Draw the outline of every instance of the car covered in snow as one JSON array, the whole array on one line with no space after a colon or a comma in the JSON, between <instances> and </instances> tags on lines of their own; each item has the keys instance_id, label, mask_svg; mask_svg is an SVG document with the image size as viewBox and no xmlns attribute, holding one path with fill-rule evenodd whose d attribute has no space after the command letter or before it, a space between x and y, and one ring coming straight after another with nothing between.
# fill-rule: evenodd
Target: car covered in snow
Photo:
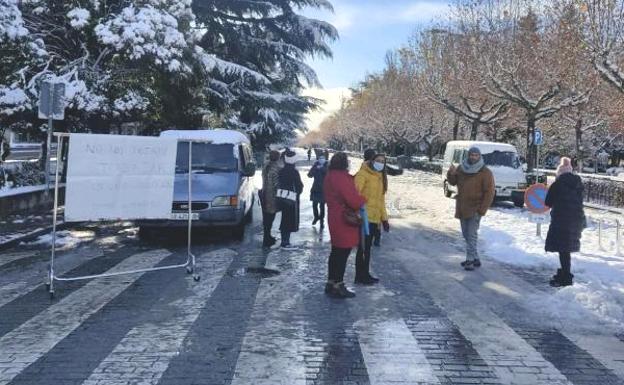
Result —
<instances>
[{"instance_id":1,"label":"car covered in snow","mask_svg":"<svg viewBox=\"0 0 624 385\"><path fill-rule=\"evenodd\" d=\"M504 143L477 141L451 141L447 143L443 163L443 177L446 178L446 174L451 165L458 166L468 155L468 150L473 146L479 148L485 163L492 172L495 180L496 192L496 199L512 201L518 207L524 206L524 192L527 187L527 182L517 150L513 145ZM450 185L446 179L444 179L443 184L444 193L446 197L451 197L453 193L456 193L456 187Z\"/></svg>"},{"instance_id":2,"label":"car covered in snow","mask_svg":"<svg viewBox=\"0 0 624 385\"><path fill-rule=\"evenodd\" d=\"M246 224L251 222L254 202L254 189L253 178L256 168L249 138L244 134L235 130L204 129L200 130L164 130L159 136L178 139L177 155L175 173L173 205L170 220L143 220L139 224L142 235L152 234L153 230L171 227L185 227L188 223L189 177L191 184L191 215L193 227L233 227L235 236L240 239L244 234ZM189 172L189 142L191 146L192 160L191 172Z\"/></svg>"}]
</instances>

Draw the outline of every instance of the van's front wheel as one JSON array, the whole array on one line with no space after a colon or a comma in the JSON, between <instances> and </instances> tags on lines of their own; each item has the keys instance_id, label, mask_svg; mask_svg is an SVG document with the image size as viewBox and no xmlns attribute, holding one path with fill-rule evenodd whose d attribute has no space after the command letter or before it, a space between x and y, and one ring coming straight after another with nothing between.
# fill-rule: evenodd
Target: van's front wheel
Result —
<instances>
[{"instance_id":1,"label":"van's front wheel","mask_svg":"<svg viewBox=\"0 0 624 385\"><path fill-rule=\"evenodd\" d=\"M515 207L521 208L524 207L524 199L522 198L517 197L513 197L513 200L512 198Z\"/></svg>"}]
</instances>

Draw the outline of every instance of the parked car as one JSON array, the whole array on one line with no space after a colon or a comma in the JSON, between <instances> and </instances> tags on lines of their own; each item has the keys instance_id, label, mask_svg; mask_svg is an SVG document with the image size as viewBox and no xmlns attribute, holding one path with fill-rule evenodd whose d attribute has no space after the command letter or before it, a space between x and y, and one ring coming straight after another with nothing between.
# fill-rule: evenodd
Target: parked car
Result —
<instances>
[{"instance_id":1,"label":"parked car","mask_svg":"<svg viewBox=\"0 0 624 385\"><path fill-rule=\"evenodd\" d=\"M447 143L446 149L443 162L443 170L442 175L445 177L448 170L451 165L457 166L467 157L469 148L476 147L480 149L485 163L492 172L495 180L496 192L496 200L511 201L518 207L524 206L524 192L527 187L527 180L515 146L505 143L470 141L452 141ZM446 179L444 179L443 185L444 195L450 197L457 192L456 187L450 185Z\"/></svg>"},{"instance_id":2,"label":"parked car","mask_svg":"<svg viewBox=\"0 0 624 385\"><path fill-rule=\"evenodd\" d=\"M252 221L254 198L254 185L252 179L256 171L256 167L249 139L247 136L237 131L227 130L170 130L161 132L160 137L177 138L179 141L177 151L173 203L171 217L167 220L144 220L139 222L141 235L146 235L157 229L176 227L184 227L188 225L188 196L189 174L191 179L191 215L193 227L233 227L235 236L240 239L244 236L245 225ZM192 147L192 169L189 173L189 142L184 140L193 140Z\"/></svg>"}]
</instances>

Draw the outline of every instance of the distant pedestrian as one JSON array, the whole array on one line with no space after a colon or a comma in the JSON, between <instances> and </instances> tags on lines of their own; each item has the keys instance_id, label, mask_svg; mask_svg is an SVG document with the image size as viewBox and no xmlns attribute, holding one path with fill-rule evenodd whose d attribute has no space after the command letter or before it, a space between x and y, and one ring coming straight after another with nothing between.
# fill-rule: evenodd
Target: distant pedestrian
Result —
<instances>
[{"instance_id":1,"label":"distant pedestrian","mask_svg":"<svg viewBox=\"0 0 624 385\"><path fill-rule=\"evenodd\" d=\"M494 199L495 193L495 186L492 172L485 165L480 150L476 147L471 147L468 152L468 157L462 161L461 165L457 168L452 164L447 173L447 179L450 184L458 187L458 193L456 197L456 208L455 215L460 221L463 236L467 244L465 261L460 264L469 271L481 266L478 250L478 234L481 218L485 216Z\"/></svg>"},{"instance_id":2,"label":"distant pedestrian","mask_svg":"<svg viewBox=\"0 0 624 385\"><path fill-rule=\"evenodd\" d=\"M380 280L370 274L371 248L374 234L383 226L385 232L389 232L390 227L385 202L385 195L387 191L388 181L385 171L385 163L386 159L384 154L375 154L370 160L363 163L360 169L355 176L355 183L359 193L367 200L366 207L368 215L369 229L369 235L362 235L363 238L359 245L356 257L356 272L355 283L369 285L377 283Z\"/></svg>"},{"instance_id":3,"label":"distant pedestrian","mask_svg":"<svg viewBox=\"0 0 624 385\"><path fill-rule=\"evenodd\" d=\"M290 242L290 233L299 231L300 207L300 195L303 190L303 185L299 173L295 167L296 159L296 153L290 150L286 150L284 154L284 166L279 172L279 179L277 195L278 203L278 208L282 214L280 227L281 235L281 248L288 250L296 249Z\"/></svg>"},{"instance_id":4,"label":"distant pedestrian","mask_svg":"<svg viewBox=\"0 0 624 385\"><path fill-rule=\"evenodd\" d=\"M352 220L357 217L358 210L367 202L357 191L353 178L348 172L348 159L346 154L338 151L331 159L323 187L325 200L328 208L328 223L331 239L332 250L328 260L328 279L325 289L325 293L335 298L347 298L356 296L353 292L347 289L344 283L344 275L348 258L353 248L359 243L360 235L360 225Z\"/></svg>"},{"instance_id":5,"label":"distant pedestrian","mask_svg":"<svg viewBox=\"0 0 624 385\"><path fill-rule=\"evenodd\" d=\"M312 225L314 225L320 221L321 230L324 226L325 210L325 202L323 194L323 183L328 170L328 164L324 155L318 158L308 173L308 177L314 178L313 184L311 190L311 194L310 198L313 204L313 209L314 219Z\"/></svg>"},{"instance_id":6,"label":"distant pedestrian","mask_svg":"<svg viewBox=\"0 0 624 385\"><path fill-rule=\"evenodd\" d=\"M308 158L308 162L312 161L311 160L312 154L312 148L308 148L307 153Z\"/></svg>"},{"instance_id":7,"label":"distant pedestrian","mask_svg":"<svg viewBox=\"0 0 624 385\"><path fill-rule=\"evenodd\" d=\"M278 210L277 205L276 196L279 179L279 172L281 168L280 159L280 153L277 151L271 151L269 155L269 161L264 167L262 172L263 186L259 193L263 214L263 226L264 230L263 247L271 247L276 243L276 239L271 234L272 226Z\"/></svg>"},{"instance_id":8,"label":"distant pedestrian","mask_svg":"<svg viewBox=\"0 0 624 385\"><path fill-rule=\"evenodd\" d=\"M562 157L556 173L556 181L550 186L544 203L551 208L551 221L548 232L545 247L546 252L558 252L561 267L550 281L550 285L556 287L572 285L574 276L571 272L571 253L580 251L580 241L582 232L586 225L586 220L583 208L583 185L580 177L574 173L570 158Z\"/></svg>"}]
</instances>

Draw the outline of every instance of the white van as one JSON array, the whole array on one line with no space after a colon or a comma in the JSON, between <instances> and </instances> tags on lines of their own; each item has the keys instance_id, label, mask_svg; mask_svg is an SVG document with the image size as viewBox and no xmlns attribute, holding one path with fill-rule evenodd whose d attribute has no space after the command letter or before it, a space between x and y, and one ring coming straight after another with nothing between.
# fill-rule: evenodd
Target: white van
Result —
<instances>
[{"instance_id":1,"label":"white van","mask_svg":"<svg viewBox=\"0 0 624 385\"><path fill-rule=\"evenodd\" d=\"M443 164L443 187L445 196L450 197L457 192L455 186L451 186L446 179L446 175L448 170L451 165L457 166L467 157L469 148L476 147L480 149L485 163L492 172L495 180L496 192L496 199L512 201L516 207L522 207L524 204L524 192L527 187L527 180L515 146L503 143L474 141L451 141L447 143Z\"/></svg>"},{"instance_id":2,"label":"white van","mask_svg":"<svg viewBox=\"0 0 624 385\"><path fill-rule=\"evenodd\" d=\"M192 180L192 221L194 227L202 227L223 226L232 227L234 236L240 239L244 236L246 224L252 221L254 198L254 190L253 177L256 171L250 140L246 135L237 131L217 129L200 129L198 130L169 130L161 132L160 137L175 138L182 140L178 143L172 212L170 220L144 220L139 222L141 233L147 235L153 230L174 227L183 228L187 226L188 216L188 188L189 176ZM189 155L189 143L183 140L197 140L203 142L192 144L192 173L188 171Z\"/></svg>"}]
</instances>

